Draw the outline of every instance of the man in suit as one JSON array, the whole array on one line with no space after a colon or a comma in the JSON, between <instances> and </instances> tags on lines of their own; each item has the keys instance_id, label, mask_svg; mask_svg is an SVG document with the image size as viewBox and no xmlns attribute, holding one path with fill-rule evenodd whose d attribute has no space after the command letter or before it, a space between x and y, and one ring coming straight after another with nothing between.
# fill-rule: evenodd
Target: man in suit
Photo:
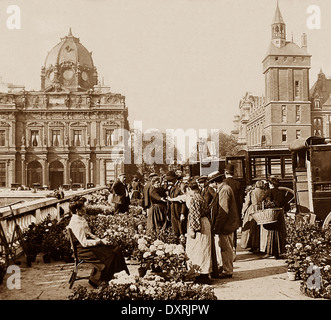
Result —
<instances>
[{"instance_id":1,"label":"man in suit","mask_svg":"<svg viewBox=\"0 0 331 320\"><path fill-rule=\"evenodd\" d=\"M235 201L237 206L237 211L240 223L240 224L239 228L242 224L241 215L241 213L244 200L244 194L243 190L239 181L238 181L233 178L234 172L234 165L232 164L226 164L224 172L225 176L225 180L224 181L231 187L235 197ZM234 242L233 240L234 248L234 252L236 251L237 245L237 231L235 231L234 234Z\"/></svg>"},{"instance_id":2,"label":"man in suit","mask_svg":"<svg viewBox=\"0 0 331 320\"><path fill-rule=\"evenodd\" d=\"M234 251L233 253L234 242L234 232L240 227L240 223L235 196L230 185L225 180L219 179L217 182L217 193L212 205L212 214L214 218L213 229L214 234L219 236L219 245L221 249L221 253L223 268L223 272L217 277L222 278L228 278L232 277L233 271Z\"/></svg>"},{"instance_id":3,"label":"man in suit","mask_svg":"<svg viewBox=\"0 0 331 320\"><path fill-rule=\"evenodd\" d=\"M149 213L151 206L150 192L151 192L153 186L151 181L153 177L157 177L158 175L155 173L151 173L148 178L149 179L145 184L143 190L143 202L144 208L146 211L148 217L150 213Z\"/></svg>"},{"instance_id":4,"label":"man in suit","mask_svg":"<svg viewBox=\"0 0 331 320\"><path fill-rule=\"evenodd\" d=\"M120 174L117 180L114 184L112 190L113 188L113 198L112 200L114 204L115 202L115 214L118 213L124 213L128 211L128 208L130 203L130 199L128 190L126 182L126 175L127 174L124 173Z\"/></svg>"}]
</instances>

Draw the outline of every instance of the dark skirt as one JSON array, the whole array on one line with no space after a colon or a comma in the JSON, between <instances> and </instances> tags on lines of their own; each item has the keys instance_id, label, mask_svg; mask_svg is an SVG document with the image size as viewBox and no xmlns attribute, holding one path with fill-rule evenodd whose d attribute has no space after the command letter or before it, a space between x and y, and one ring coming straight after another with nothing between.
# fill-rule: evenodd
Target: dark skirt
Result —
<instances>
[{"instance_id":1,"label":"dark skirt","mask_svg":"<svg viewBox=\"0 0 331 320\"><path fill-rule=\"evenodd\" d=\"M167 220L166 209L166 205L160 204L153 204L147 211L147 219L146 228L147 232L150 232L154 230L156 231L162 229L166 227Z\"/></svg>"},{"instance_id":2,"label":"dark skirt","mask_svg":"<svg viewBox=\"0 0 331 320\"><path fill-rule=\"evenodd\" d=\"M265 252L270 255L276 256L276 257L280 255L281 254L285 253L286 235L286 229L285 218L283 213L280 213L278 217L277 222L272 224L262 226L269 232L267 232L266 247Z\"/></svg>"},{"instance_id":3,"label":"dark skirt","mask_svg":"<svg viewBox=\"0 0 331 320\"><path fill-rule=\"evenodd\" d=\"M126 264L123 254L121 250L118 246L106 245L101 245L86 247L82 247L81 245L77 245L77 251L79 258L94 265L100 271L100 275L97 276L98 272L94 272L94 279L90 279L96 283L103 281L107 282L111 280L114 274L125 270L129 275L129 271ZM93 276L93 274L90 275Z\"/></svg>"}]
</instances>

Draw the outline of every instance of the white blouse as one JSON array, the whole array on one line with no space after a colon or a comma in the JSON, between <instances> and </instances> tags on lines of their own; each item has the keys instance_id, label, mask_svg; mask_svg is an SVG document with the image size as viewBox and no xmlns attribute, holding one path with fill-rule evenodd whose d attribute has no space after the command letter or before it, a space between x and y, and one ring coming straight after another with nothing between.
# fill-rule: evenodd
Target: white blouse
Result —
<instances>
[{"instance_id":1,"label":"white blouse","mask_svg":"<svg viewBox=\"0 0 331 320\"><path fill-rule=\"evenodd\" d=\"M96 245L100 242L99 238L98 240L88 239L89 235L91 234L87 221L82 217L76 214L73 214L69 223L67 227L71 229L76 238L83 247L87 247Z\"/></svg>"}]
</instances>

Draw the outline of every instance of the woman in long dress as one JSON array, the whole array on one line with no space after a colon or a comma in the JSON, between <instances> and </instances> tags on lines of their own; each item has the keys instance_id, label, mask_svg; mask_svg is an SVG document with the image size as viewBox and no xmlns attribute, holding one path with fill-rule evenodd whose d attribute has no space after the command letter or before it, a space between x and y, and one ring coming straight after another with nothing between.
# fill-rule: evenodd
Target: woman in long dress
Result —
<instances>
[{"instance_id":1,"label":"woman in long dress","mask_svg":"<svg viewBox=\"0 0 331 320\"><path fill-rule=\"evenodd\" d=\"M208 209L205 200L200 193L198 185L196 181L190 181L187 190L186 194L168 200L172 201L185 200L188 208L187 234L186 247L186 253L189 259L187 264L189 271L192 266L199 275L196 279L196 282L206 284L210 283L210 273L212 272L211 239L211 225L208 216Z\"/></svg>"},{"instance_id":2,"label":"woman in long dress","mask_svg":"<svg viewBox=\"0 0 331 320\"><path fill-rule=\"evenodd\" d=\"M274 203L277 208L282 208L283 212L278 215L277 222L269 224L266 224L261 227L261 237L260 250L265 253L264 259L273 256L277 259L285 252L286 236L285 214L288 210L288 204L286 200L285 192L279 189L279 179L273 176L270 180L270 189L267 190L265 194L264 200Z\"/></svg>"},{"instance_id":3,"label":"woman in long dress","mask_svg":"<svg viewBox=\"0 0 331 320\"><path fill-rule=\"evenodd\" d=\"M243 249L250 249L251 252L259 252L260 246L260 227L252 217L252 214L257 211L258 208L262 203L264 199L265 195L264 185L263 181L257 181L253 189L249 191L246 196L242 211L243 219L241 238L241 242L240 244Z\"/></svg>"},{"instance_id":4,"label":"woman in long dress","mask_svg":"<svg viewBox=\"0 0 331 320\"><path fill-rule=\"evenodd\" d=\"M153 177L152 180L152 187L150 193L151 208L148 213L146 227L147 234L148 233L166 228L167 218L167 202L166 198L167 198L166 190L161 187L161 182L159 177Z\"/></svg>"},{"instance_id":5,"label":"woman in long dress","mask_svg":"<svg viewBox=\"0 0 331 320\"><path fill-rule=\"evenodd\" d=\"M67 228L70 228L75 238L74 240L76 243L78 257L83 260L92 264L93 266L89 279L89 283L94 287L98 286L103 282L109 282L115 273L125 270L129 275L129 272L123 255L121 249L117 246L109 244L105 239L101 239L91 233L87 222L84 217L86 213L85 202L87 198L75 196L70 203L69 207L72 214L72 216Z\"/></svg>"}]
</instances>

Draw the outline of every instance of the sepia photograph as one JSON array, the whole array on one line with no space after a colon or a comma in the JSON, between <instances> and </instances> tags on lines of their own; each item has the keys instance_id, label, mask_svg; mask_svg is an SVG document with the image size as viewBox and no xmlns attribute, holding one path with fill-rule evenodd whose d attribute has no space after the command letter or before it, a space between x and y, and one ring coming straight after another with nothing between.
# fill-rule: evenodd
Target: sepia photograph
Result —
<instances>
[{"instance_id":1,"label":"sepia photograph","mask_svg":"<svg viewBox=\"0 0 331 320\"><path fill-rule=\"evenodd\" d=\"M0 301L107 301L115 316L127 319L134 317L167 319L174 316L207 318L218 313L223 301L283 301L318 302L331 300L331 40L331 1L325 0L2 0L0 7Z\"/></svg>"}]
</instances>

